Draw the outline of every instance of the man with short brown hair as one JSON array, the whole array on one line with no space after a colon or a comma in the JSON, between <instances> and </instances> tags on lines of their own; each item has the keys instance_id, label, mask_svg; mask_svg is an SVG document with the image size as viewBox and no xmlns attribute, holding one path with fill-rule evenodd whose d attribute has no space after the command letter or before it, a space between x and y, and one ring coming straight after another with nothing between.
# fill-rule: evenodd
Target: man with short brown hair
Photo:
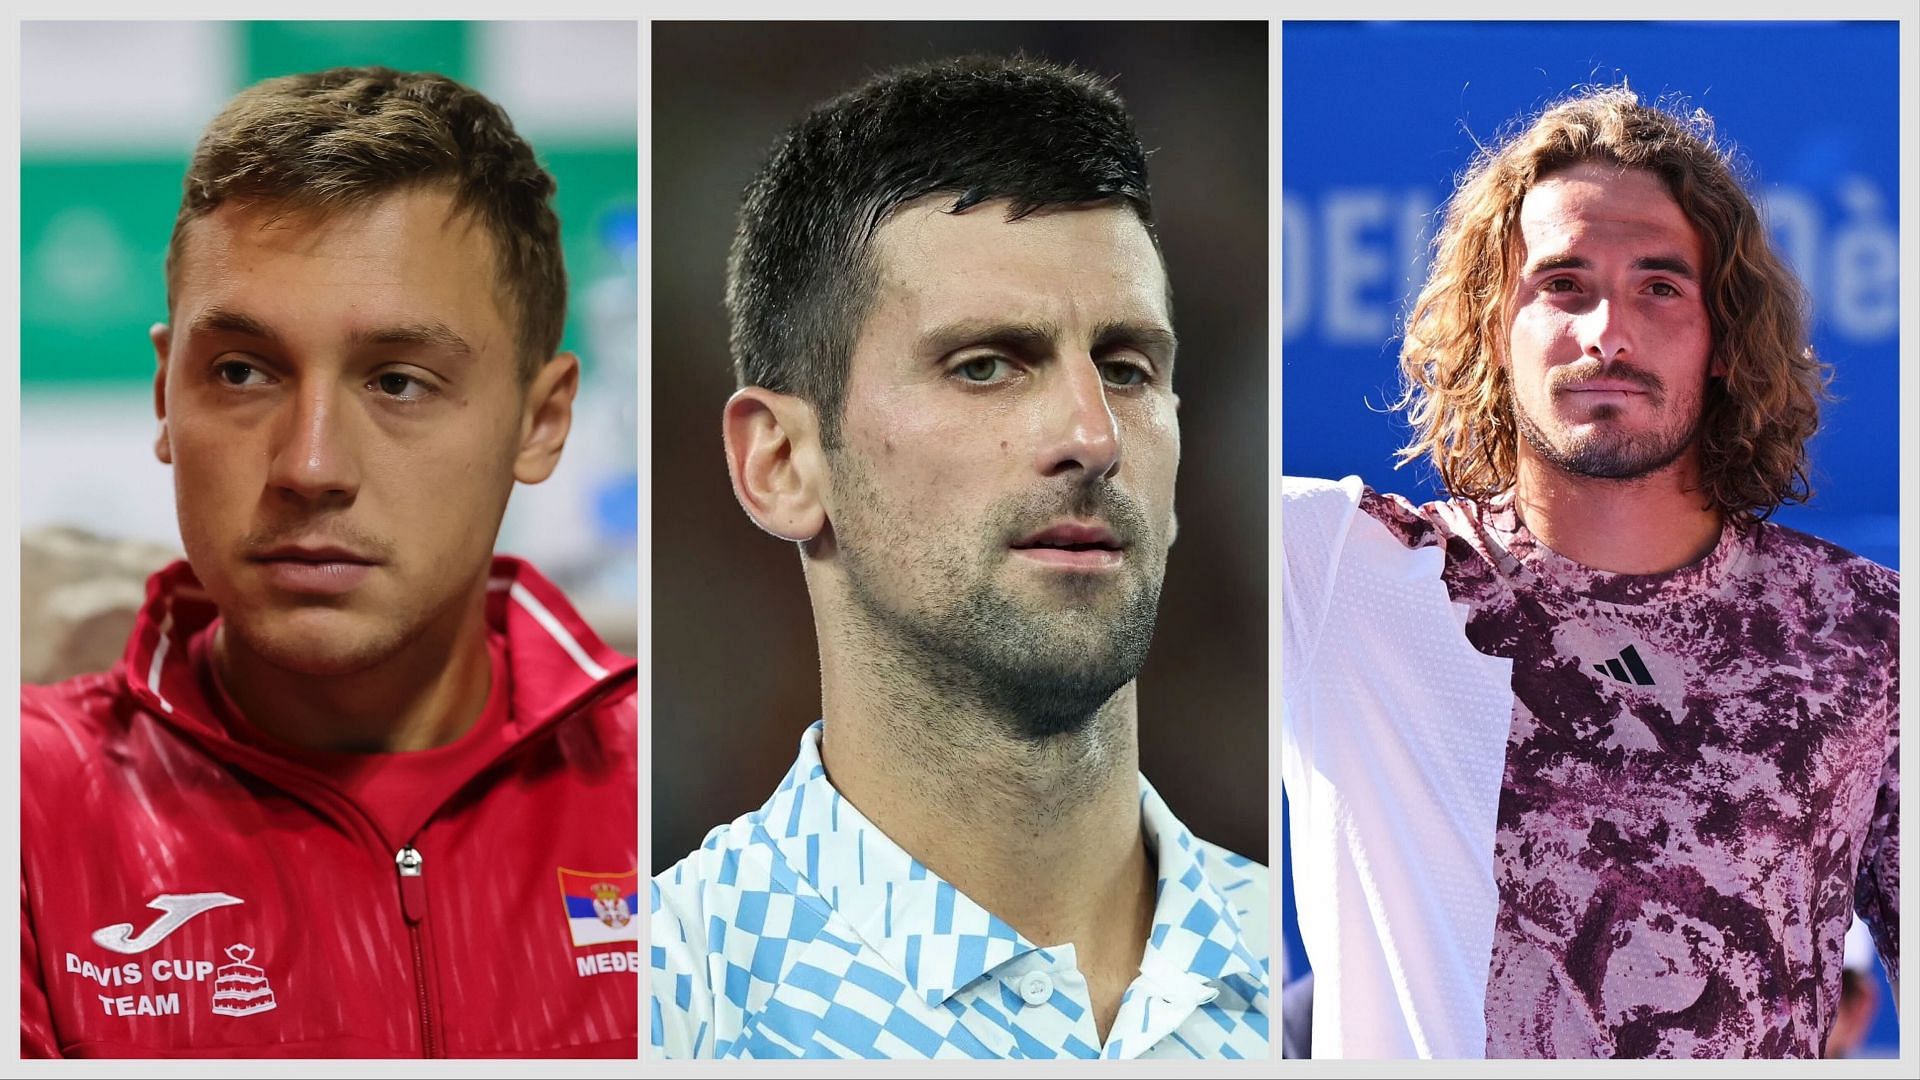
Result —
<instances>
[{"instance_id":1,"label":"man with short brown hair","mask_svg":"<svg viewBox=\"0 0 1920 1080\"><path fill-rule=\"evenodd\" d=\"M156 574L124 659L112 672L23 690L22 1056L634 1056L637 1052L636 720L632 661L605 647L545 578L492 548L513 484L542 482L556 467L570 427L579 361L559 348L566 292L550 179L497 105L443 76L356 67L270 80L243 92L213 121L192 160L167 262L170 320L153 328L158 458L172 466L186 560Z\"/></svg>"}]
</instances>

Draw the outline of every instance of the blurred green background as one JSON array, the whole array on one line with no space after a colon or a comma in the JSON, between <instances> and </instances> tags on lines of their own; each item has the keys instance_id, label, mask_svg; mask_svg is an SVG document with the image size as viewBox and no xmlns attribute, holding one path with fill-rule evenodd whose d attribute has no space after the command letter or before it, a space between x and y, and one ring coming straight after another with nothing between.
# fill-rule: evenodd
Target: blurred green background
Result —
<instances>
[{"instance_id":1,"label":"blurred green background","mask_svg":"<svg viewBox=\"0 0 1920 1080\"><path fill-rule=\"evenodd\" d=\"M531 558L572 596L609 642L630 652L636 635L637 157L638 31L634 22L282 21L226 22L32 22L21 25L21 226L22 530L66 525L109 538L149 541L179 550L170 472L153 458L151 324L166 320L163 261L189 157L203 127L236 91L263 78L335 66L377 64L405 70L433 70L464 82L499 102L554 177L571 293L563 346L582 357L583 386L565 459L551 481L515 492L498 549Z\"/></svg>"},{"instance_id":2,"label":"blurred green background","mask_svg":"<svg viewBox=\"0 0 1920 1080\"><path fill-rule=\"evenodd\" d=\"M414 22L262 22L181 24L218 57L224 78L199 77L213 94L178 102L171 125L158 117L147 125L148 139L124 130L126 118L107 112L90 125L82 109L56 106L45 111L62 122L57 133L22 124L22 378L31 384L147 382L154 368L145 330L164 315L163 259L188 157L200 128L235 90L267 77L338 65L379 64L395 68L433 70L470 84L501 101L559 184L558 203L570 276L578 284L618 272L619 253L601 239L614 217L633 214L637 181L634 76L608 79L609 98L594 116L574 116L557 131L542 133L538 108L531 124L514 107L511 91L530 80L492 68L517 50L492 38L541 32L524 23ZM23 27L23 50L45 45L42 64L68 66L56 52L100 56L99 41L126 27L130 44L153 24L42 24L50 30L37 42L34 23ZM583 312L576 303L569 319L567 342L577 348ZM145 89L130 77L120 92L139 95ZM28 85L22 98L47 100ZM630 26L612 24L630 37Z\"/></svg>"}]
</instances>

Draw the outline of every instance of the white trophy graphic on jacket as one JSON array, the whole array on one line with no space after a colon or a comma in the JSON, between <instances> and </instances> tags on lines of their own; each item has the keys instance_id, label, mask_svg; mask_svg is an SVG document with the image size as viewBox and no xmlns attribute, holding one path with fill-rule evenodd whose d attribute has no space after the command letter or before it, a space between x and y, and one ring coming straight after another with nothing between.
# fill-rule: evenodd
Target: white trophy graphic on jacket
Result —
<instances>
[{"instance_id":1,"label":"white trophy graphic on jacket","mask_svg":"<svg viewBox=\"0 0 1920 1080\"><path fill-rule=\"evenodd\" d=\"M254 955L254 948L245 944L233 944L225 950L232 963L220 966L217 971L211 1009L216 1014L231 1016L244 1016L275 1009L276 1003L264 969L249 962Z\"/></svg>"}]
</instances>

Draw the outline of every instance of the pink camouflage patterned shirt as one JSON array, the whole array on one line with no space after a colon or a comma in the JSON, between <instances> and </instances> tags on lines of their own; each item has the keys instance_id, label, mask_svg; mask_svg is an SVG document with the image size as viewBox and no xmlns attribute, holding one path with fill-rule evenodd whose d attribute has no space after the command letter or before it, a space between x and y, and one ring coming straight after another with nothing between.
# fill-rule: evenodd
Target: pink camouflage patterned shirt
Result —
<instances>
[{"instance_id":1,"label":"pink camouflage patterned shirt","mask_svg":"<svg viewBox=\"0 0 1920 1080\"><path fill-rule=\"evenodd\" d=\"M1819 1057L1840 996L1843 942L1855 910L1867 922L1890 973L1898 965L1898 586L1895 572L1818 539L1768 522L1746 532L1729 526L1709 555L1673 573L1613 575L1579 566L1533 539L1506 498L1483 506L1461 499L1419 505L1368 489L1358 507L1408 548L1439 547L1447 593L1466 610L1464 632L1475 651L1512 661L1513 709L1493 843L1498 905L1486 993L1488 1056Z\"/></svg>"}]
</instances>

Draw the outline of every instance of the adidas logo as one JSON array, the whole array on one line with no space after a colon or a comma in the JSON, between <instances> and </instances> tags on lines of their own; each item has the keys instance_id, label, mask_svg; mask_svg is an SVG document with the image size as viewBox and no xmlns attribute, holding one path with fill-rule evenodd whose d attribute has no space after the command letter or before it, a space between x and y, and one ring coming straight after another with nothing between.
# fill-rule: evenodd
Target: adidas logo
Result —
<instances>
[{"instance_id":1,"label":"adidas logo","mask_svg":"<svg viewBox=\"0 0 1920 1080\"><path fill-rule=\"evenodd\" d=\"M1608 660L1603 664L1592 665L1595 671L1624 683L1636 683L1643 686L1654 685L1654 680L1633 646L1630 645L1623 649L1619 656Z\"/></svg>"}]
</instances>

